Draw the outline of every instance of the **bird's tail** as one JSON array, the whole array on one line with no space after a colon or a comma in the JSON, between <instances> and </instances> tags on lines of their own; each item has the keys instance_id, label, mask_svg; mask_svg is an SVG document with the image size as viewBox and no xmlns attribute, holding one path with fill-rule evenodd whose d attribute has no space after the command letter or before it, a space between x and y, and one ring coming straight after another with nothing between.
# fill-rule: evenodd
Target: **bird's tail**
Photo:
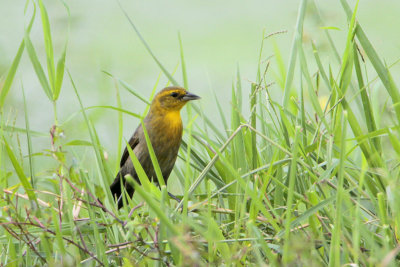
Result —
<instances>
[{"instance_id":1,"label":"bird's tail","mask_svg":"<svg viewBox=\"0 0 400 267\"><path fill-rule=\"evenodd\" d=\"M110 190L114 198L118 203L118 209L119 209L123 206L124 202L122 198L123 198L123 193L122 188L125 188L126 192L128 193L129 197L132 197L134 192L134 188L129 184L128 184L120 171L117 175L110 187Z\"/></svg>"}]
</instances>

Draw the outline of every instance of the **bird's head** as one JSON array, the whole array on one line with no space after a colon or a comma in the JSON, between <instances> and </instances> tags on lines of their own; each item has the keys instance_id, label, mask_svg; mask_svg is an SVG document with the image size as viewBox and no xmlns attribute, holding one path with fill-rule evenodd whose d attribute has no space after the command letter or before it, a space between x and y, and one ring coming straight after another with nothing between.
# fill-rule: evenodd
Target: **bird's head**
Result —
<instances>
[{"instance_id":1,"label":"bird's head","mask_svg":"<svg viewBox=\"0 0 400 267\"><path fill-rule=\"evenodd\" d=\"M160 91L155 97L151 105L151 109L155 109L159 111L168 112L179 112L186 103L192 100L200 99L200 97L191 93L187 91L181 87L171 86L173 87L167 87Z\"/></svg>"}]
</instances>

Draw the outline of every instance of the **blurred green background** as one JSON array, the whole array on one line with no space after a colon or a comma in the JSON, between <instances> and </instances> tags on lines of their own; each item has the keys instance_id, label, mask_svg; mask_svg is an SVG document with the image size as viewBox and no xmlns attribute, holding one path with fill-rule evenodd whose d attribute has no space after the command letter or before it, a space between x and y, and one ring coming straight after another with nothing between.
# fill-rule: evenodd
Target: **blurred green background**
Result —
<instances>
[{"instance_id":1,"label":"blurred green background","mask_svg":"<svg viewBox=\"0 0 400 267\"><path fill-rule=\"evenodd\" d=\"M273 42L277 42L283 58L287 63L295 25L299 1L120 1L122 7L130 16L160 61L172 72L180 61L178 31L182 37L189 80L189 89L203 98L198 102L207 117L212 118L216 111L213 92L218 96L223 107L229 110L231 86L239 66L246 98L251 84L256 78L259 53L263 31L267 34L279 31L288 31L267 40L263 49L263 60L271 59L271 68L267 75L270 82L274 82L278 68L274 62ZM145 97L149 97L160 71L129 24L117 2L101 0L95 1L65 1L70 10L69 30L68 34L68 14L61 1L44 1L49 14L56 59L60 54L68 37L66 66L71 73L86 107L96 105L116 105L116 92L113 80L101 71L106 71L125 81ZM26 91L29 117L32 130L47 133L54 122L53 107L41 88L28 57L25 51L15 79L6 101L5 120L20 127L25 127L21 83ZM400 36L398 28L400 24L400 1L388 0L381 1L361 0L357 16L375 48L389 66L400 57ZM0 76L3 81L22 39L33 8L30 4L24 16L25 0L1 0L0 5ZM333 66L338 63L333 58L325 60L323 52L329 47L321 26L338 27L330 32L341 50L344 46L347 30L346 20L339 1L317 1L318 9L325 21L319 23L316 9L311 8L307 10L303 41L309 43L314 40L325 62L330 61ZM118 134L117 111L101 109L89 111L91 118L100 136L100 140L110 154L112 162L116 161ZM81 109L66 74L58 103L58 116L60 124ZM87 131L79 114L65 125L60 125L68 139L88 139ZM45 63L44 45L39 13L30 35L44 67ZM122 107L136 113L142 113L145 105L122 88ZM138 123L137 119L124 115L124 137L128 139ZM36 138L33 146L34 152L50 147L49 137ZM166 84L167 80L163 75L157 90ZM281 91L278 84L273 84L269 90ZM309 44L306 49L307 56L313 55ZM399 73L400 68L396 65L391 73ZM178 68L176 79L181 82L181 74ZM311 74L315 71L314 66L309 66ZM400 76L394 76L397 84ZM349 1L353 7L356 1ZM335 68L335 76L340 68Z\"/></svg>"}]
</instances>

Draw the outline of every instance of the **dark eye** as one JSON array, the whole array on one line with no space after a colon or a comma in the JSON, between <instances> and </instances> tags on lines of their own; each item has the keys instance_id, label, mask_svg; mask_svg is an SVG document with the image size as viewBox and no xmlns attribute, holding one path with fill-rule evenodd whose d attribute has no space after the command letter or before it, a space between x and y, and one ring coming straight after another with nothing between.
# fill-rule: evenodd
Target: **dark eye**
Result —
<instances>
[{"instance_id":1,"label":"dark eye","mask_svg":"<svg viewBox=\"0 0 400 267\"><path fill-rule=\"evenodd\" d=\"M171 92L171 96L175 98L176 96L177 98L178 94L177 92L173 92L172 94Z\"/></svg>"}]
</instances>

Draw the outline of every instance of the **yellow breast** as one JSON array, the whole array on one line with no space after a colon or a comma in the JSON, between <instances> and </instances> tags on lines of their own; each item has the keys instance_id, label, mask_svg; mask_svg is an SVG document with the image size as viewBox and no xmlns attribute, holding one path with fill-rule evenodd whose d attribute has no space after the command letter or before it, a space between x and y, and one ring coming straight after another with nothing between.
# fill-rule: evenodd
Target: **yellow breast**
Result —
<instances>
[{"instance_id":1,"label":"yellow breast","mask_svg":"<svg viewBox=\"0 0 400 267\"><path fill-rule=\"evenodd\" d=\"M170 124L168 125L172 128L182 128L182 123L180 113L180 111L169 111L165 116L165 123Z\"/></svg>"}]
</instances>

